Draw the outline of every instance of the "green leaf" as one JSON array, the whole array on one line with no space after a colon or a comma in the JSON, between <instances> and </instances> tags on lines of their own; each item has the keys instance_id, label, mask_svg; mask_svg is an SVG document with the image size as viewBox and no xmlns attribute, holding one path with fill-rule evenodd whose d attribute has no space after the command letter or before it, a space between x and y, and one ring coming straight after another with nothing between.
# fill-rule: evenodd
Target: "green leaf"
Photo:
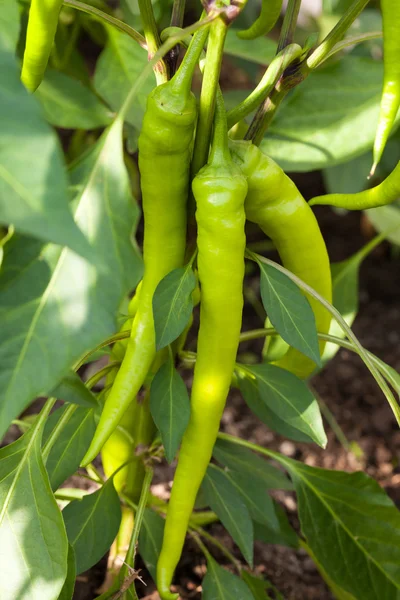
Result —
<instances>
[{"instance_id":1,"label":"green leaf","mask_svg":"<svg viewBox=\"0 0 400 600\"><path fill-rule=\"evenodd\" d=\"M0 556L0 597L5 599L32 600L52 600L58 597L67 575L67 560L68 544L62 517L51 490L47 474L41 457L41 442L44 420L40 415L31 429L15 442L0 450L0 545L2 549Z\"/></svg>"},{"instance_id":2,"label":"green leaf","mask_svg":"<svg viewBox=\"0 0 400 600\"><path fill-rule=\"evenodd\" d=\"M0 128L2 141L0 149L0 223L7 225L13 224L17 231L48 241L67 246L79 254L92 260L94 254L82 232L74 222L68 202L67 182L61 149L56 134L44 121L36 101L26 90L20 81L15 59L11 54L0 52Z\"/></svg>"},{"instance_id":3,"label":"green leaf","mask_svg":"<svg viewBox=\"0 0 400 600\"><path fill-rule=\"evenodd\" d=\"M112 128L104 133L96 148L96 152L89 155L79 171L85 175L76 203L76 217L80 225L86 232L104 269L100 271L67 249L62 250L50 245L43 250L35 240L14 236L5 246L5 258L0 275L0 326L2 333L0 341L0 437L4 434L10 423L36 396L49 393L81 356L116 331L115 316L122 299L141 277L142 266L137 248L133 246L131 236L138 218L138 210L131 197L129 181L123 161L122 144L122 124L117 120Z\"/></svg>"},{"instance_id":4,"label":"green leaf","mask_svg":"<svg viewBox=\"0 0 400 600\"><path fill-rule=\"evenodd\" d=\"M111 113L92 91L79 81L57 71L47 70L44 79L35 94L42 105L47 121L57 127L88 130L106 126L111 122Z\"/></svg>"},{"instance_id":5,"label":"green leaf","mask_svg":"<svg viewBox=\"0 0 400 600\"><path fill-rule=\"evenodd\" d=\"M190 401L186 386L180 375L176 370L170 356L167 361L163 364L156 374L151 384L150 395L150 410L155 423L159 429L166 456L168 462L172 462L180 444L184 432L189 421L190 413Z\"/></svg>"},{"instance_id":6,"label":"green leaf","mask_svg":"<svg viewBox=\"0 0 400 600\"><path fill-rule=\"evenodd\" d=\"M57 600L73 600L73 596L74 592L76 575L75 556L74 550L70 544L68 546L68 556L67 563L68 569L67 576L60 594Z\"/></svg>"},{"instance_id":7,"label":"green leaf","mask_svg":"<svg viewBox=\"0 0 400 600\"><path fill-rule=\"evenodd\" d=\"M260 482L253 478L251 472L245 473L240 473L233 471L222 471L234 486L243 499L248 509L253 520L269 525L273 529L279 529L279 525L275 513L273 500L266 491L265 486L261 485Z\"/></svg>"},{"instance_id":8,"label":"green leaf","mask_svg":"<svg viewBox=\"0 0 400 600\"><path fill-rule=\"evenodd\" d=\"M77 471L81 461L87 450L93 437L96 426L94 415L94 411L86 408L77 408L71 415L54 444L47 459L46 466L52 489L57 490L63 482ZM44 433L44 442L46 442L59 419L63 417L69 408L68 406L63 406L52 413L47 421Z\"/></svg>"},{"instance_id":9,"label":"green leaf","mask_svg":"<svg viewBox=\"0 0 400 600\"><path fill-rule=\"evenodd\" d=\"M242 578L250 590L254 599L255 600L272 600L272 598L275 600L284 600L283 596L279 592L272 583L253 574L243 570L242 573ZM273 597L268 594L268 590L269 591L273 592Z\"/></svg>"},{"instance_id":10,"label":"green leaf","mask_svg":"<svg viewBox=\"0 0 400 600\"><path fill-rule=\"evenodd\" d=\"M379 232L384 232L394 228L398 224L399 228L391 231L387 235L387 239L392 243L400 247L400 202L398 201L390 205L371 209L367 211L368 218Z\"/></svg>"},{"instance_id":11,"label":"green leaf","mask_svg":"<svg viewBox=\"0 0 400 600\"><path fill-rule=\"evenodd\" d=\"M178 338L189 322L193 309L192 293L196 286L196 278L190 264L185 267L177 268L164 277L158 285L153 296L153 309L157 351L164 348Z\"/></svg>"},{"instance_id":12,"label":"green leaf","mask_svg":"<svg viewBox=\"0 0 400 600\"><path fill-rule=\"evenodd\" d=\"M62 512L69 541L74 550L76 559L76 571L78 575L88 569L99 561L108 550L117 535L121 519L121 510L119 498L111 478L96 492L84 496L82 500L76 500L70 503Z\"/></svg>"},{"instance_id":13,"label":"green leaf","mask_svg":"<svg viewBox=\"0 0 400 600\"><path fill-rule=\"evenodd\" d=\"M71 370L53 390L49 393L49 397L54 397L65 402L75 404L86 407L97 408L99 405L97 400L93 393L87 388L76 372Z\"/></svg>"},{"instance_id":14,"label":"green leaf","mask_svg":"<svg viewBox=\"0 0 400 600\"><path fill-rule=\"evenodd\" d=\"M96 64L94 79L94 85L97 92L111 107L115 112L121 107L133 85L147 64L147 52L125 34L111 27L107 27L108 35L107 44ZM148 77L130 108L126 120L137 129L140 129L146 105L147 97L155 85L155 78Z\"/></svg>"},{"instance_id":15,"label":"green leaf","mask_svg":"<svg viewBox=\"0 0 400 600\"><path fill-rule=\"evenodd\" d=\"M244 557L251 567L253 563L253 526L248 509L242 498L241 494L238 494L236 488L225 473L219 468L211 464L208 467L202 486L208 504L218 516L224 526L240 549Z\"/></svg>"},{"instance_id":16,"label":"green leaf","mask_svg":"<svg viewBox=\"0 0 400 600\"><path fill-rule=\"evenodd\" d=\"M296 533L291 526L284 510L277 502L274 502L275 509L275 513L278 519L279 525L279 530L273 529L267 524L254 521L254 536L256 540L269 544L280 545L290 547L295 549L299 548L299 539Z\"/></svg>"},{"instance_id":17,"label":"green leaf","mask_svg":"<svg viewBox=\"0 0 400 600\"><path fill-rule=\"evenodd\" d=\"M277 161L285 171L310 171L343 163L362 154L372 147L376 131L382 90L383 70L382 63L368 58L348 55L341 60L317 70L292 92L269 128L268 135L261 144L263 151ZM397 123L400 118L399 112Z\"/></svg>"},{"instance_id":18,"label":"green leaf","mask_svg":"<svg viewBox=\"0 0 400 600\"><path fill-rule=\"evenodd\" d=\"M239 384L240 390L248 406L256 416L272 430L287 438L301 442L313 442L312 438L293 427L276 415L263 400L259 392L258 383L256 379L244 378L239 378Z\"/></svg>"},{"instance_id":19,"label":"green leaf","mask_svg":"<svg viewBox=\"0 0 400 600\"><path fill-rule=\"evenodd\" d=\"M1 0L0 5L0 51L6 50L14 52L18 42L20 30L20 20L18 3L13 0Z\"/></svg>"},{"instance_id":20,"label":"green leaf","mask_svg":"<svg viewBox=\"0 0 400 600\"><path fill-rule=\"evenodd\" d=\"M223 465L231 470L245 475L250 474L251 478L255 479L267 489L273 489L292 490L293 486L291 482L281 470L275 467L259 456L250 450L241 446L233 444L227 441L218 439L214 447L213 452L214 458Z\"/></svg>"},{"instance_id":21,"label":"green leaf","mask_svg":"<svg viewBox=\"0 0 400 600\"><path fill-rule=\"evenodd\" d=\"M283 421L292 427L304 433L320 446L324 448L327 442L318 403L304 381L301 380L290 372L270 364L251 365L245 368L256 378L261 401Z\"/></svg>"},{"instance_id":22,"label":"green leaf","mask_svg":"<svg viewBox=\"0 0 400 600\"><path fill-rule=\"evenodd\" d=\"M294 282L275 268L263 263L259 263L261 278L260 282L262 302L270 320L281 336L287 343L301 352L314 361L317 365L321 364L316 326L314 314L308 301Z\"/></svg>"},{"instance_id":23,"label":"green leaf","mask_svg":"<svg viewBox=\"0 0 400 600\"><path fill-rule=\"evenodd\" d=\"M400 597L400 513L379 485L362 472L352 474L309 467L291 459L280 457L280 461L289 471L296 489L302 530L312 551L330 578L346 591L363 600L393 600Z\"/></svg>"},{"instance_id":24,"label":"green leaf","mask_svg":"<svg viewBox=\"0 0 400 600\"><path fill-rule=\"evenodd\" d=\"M145 508L144 515L139 535L139 553L143 560L153 580L156 581L156 566L162 545L165 521L160 515L148 508Z\"/></svg>"},{"instance_id":25,"label":"green leaf","mask_svg":"<svg viewBox=\"0 0 400 600\"><path fill-rule=\"evenodd\" d=\"M237 35L238 29L231 27L228 31L224 48L224 53L229 55L262 65L267 65L271 62L275 55L277 46L275 42L266 37L260 37L254 40L246 40L240 39Z\"/></svg>"},{"instance_id":26,"label":"green leaf","mask_svg":"<svg viewBox=\"0 0 400 600\"><path fill-rule=\"evenodd\" d=\"M203 594L202 596L203 600L254 600L249 588L243 580L219 566L217 562L209 555L207 557L207 573L202 582Z\"/></svg>"}]
</instances>

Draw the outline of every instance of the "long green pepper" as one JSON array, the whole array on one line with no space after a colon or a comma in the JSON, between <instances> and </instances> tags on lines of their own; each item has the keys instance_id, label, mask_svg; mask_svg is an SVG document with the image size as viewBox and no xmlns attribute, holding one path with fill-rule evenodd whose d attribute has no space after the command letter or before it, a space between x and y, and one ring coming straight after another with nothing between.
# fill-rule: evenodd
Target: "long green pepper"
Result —
<instances>
[{"instance_id":1,"label":"long green pepper","mask_svg":"<svg viewBox=\"0 0 400 600\"><path fill-rule=\"evenodd\" d=\"M169 590L175 568L181 554L190 518L198 491L209 463L232 378L239 341L242 318L245 238L245 221L244 202L247 191L246 180L241 171L233 162L228 149L226 120L223 103L219 98L212 148L208 164L200 170L193 182L192 187L197 206L196 217L198 228L198 272L201 289L200 320L196 363L191 398L191 417L183 438L165 524L163 544L157 567L157 581L159 594L163 600L170 600L178 597Z\"/></svg>"},{"instance_id":2,"label":"long green pepper","mask_svg":"<svg viewBox=\"0 0 400 600\"><path fill-rule=\"evenodd\" d=\"M259 225L263 232L271 238L280 256L284 266L303 280L328 301L332 300L332 291L329 259L324 241L315 216L295 185L276 163L250 142L244 141L235 141L230 144L232 156L247 177L248 193L245 204L246 216L249 220ZM302 378L308 377L315 369L314 362L291 347L286 354L275 363ZM331 318L328 312L314 298L308 297L313 310L318 332L328 333ZM325 345L323 341L320 346L321 355Z\"/></svg>"},{"instance_id":3,"label":"long green pepper","mask_svg":"<svg viewBox=\"0 0 400 600\"><path fill-rule=\"evenodd\" d=\"M154 292L158 284L169 272L183 264L186 245L186 208L189 186L189 174L192 144L197 115L196 100L190 88L193 72L205 43L208 32L205 27L195 35L182 63L172 80L155 88L148 98L147 107L139 140L139 168L141 176L142 199L145 226L143 254L145 269L138 301L138 305L125 355L110 393L106 400L96 432L89 449L82 462L83 467L93 460L117 426L123 415L135 398L146 377L156 354L152 301Z\"/></svg>"}]
</instances>

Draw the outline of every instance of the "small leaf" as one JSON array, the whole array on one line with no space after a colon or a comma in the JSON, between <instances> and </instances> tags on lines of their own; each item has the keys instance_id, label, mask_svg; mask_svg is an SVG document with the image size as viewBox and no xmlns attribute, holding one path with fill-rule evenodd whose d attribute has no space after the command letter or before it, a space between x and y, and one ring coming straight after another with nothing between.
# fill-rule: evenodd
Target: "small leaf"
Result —
<instances>
[{"instance_id":1,"label":"small leaf","mask_svg":"<svg viewBox=\"0 0 400 600\"><path fill-rule=\"evenodd\" d=\"M41 442L44 420L39 416L31 429L15 442L0 450L0 546L2 550L0 554L0 597L5 600L53 600L58 597L67 575L67 564L68 542L61 514L51 490L47 474L41 457Z\"/></svg>"},{"instance_id":2,"label":"small leaf","mask_svg":"<svg viewBox=\"0 0 400 600\"><path fill-rule=\"evenodd\" d=\"M142 526L139 535L139 553L143 560L153 580L156 581L156 567L159 555L161 551L164 529L164 519L158 514L149 508L145 508Z\"/></svg>"},{"instance_id":3,"label":"small leaf","mask_svg":"<svg viewBox=\"0 0 400 600\"><path fill-rule=\"evenodd\" d=\"M249 565L252 566L253 562L253 527L249 512L240 494L237 493L237 489L222 470L213 465L209 465L204 479L202 485L208 504L217 515L238 546Z\"/></svg>"},{"instance_id":4,"label":"small leaf","mask_svg":"<svg viewBox=\"0 0 400 600\"><path fill-rule=\"evenodd\" d=\"M278 460L288 469L293 480L297 494L300 520L303 533L307 537L307 542L316 558L331 579L344 590L363 600L392 600L400 597L400 513L377 482L361 472L351 474L310 467L282 456Z\"/></svg>"},{"instance_id":5,"label":"small leaf","mask_svg":"<svg viewBox=\"0 0 400 600\"><path fill-rule=\"evenodd\" d=\"M287 438L301 442L313 442L311 437L293 427L283 420L278 417L273 410L271 410L261 397L258 386L257 380L243 377L239 377L239 384L240 390L248 406L256 416L272 430Z\"/></svg>"},{"instance_id":6,"label":"small leaf","mask_svg":"<svg viewBox=\"0 0 400 600\"><path fill-rule=\"evenodd\" d=\"M92 91L79 81L57 71L47 69L44 79L35 94L42 105L47 121L54 126L63 128L89 130L109 125L111 121L111 113Z\"/></svg>"},{"instance_id":7,"label":"small leaf","mask_svg":"<svg viewBox=\"0 0 400 600\"><path fill-rule=\"evenodd\" d=\"M275 55L277 50L276 42L266 37L260 37L254 40L242 40L237 36L238 28L231 27L228 31L224 48L224 53L232 56L258 64L267 65L271 62Z\"/></svg>"},{"instance_id":8,"label":"small leaf","mask_svg":"<svg viewBox=\"0 0 400 600\"><path fill-rule=\"evenodd\" d=\"M242 578L249 588L253 596L254 600L272 600L272 598L275 600L284 600L284 598L272 583L265 579L261 579L261 578L247 571L243 570L242 573ZM268 594L269 590L273 593L273 597Z\"/></svg>"},{"instance_id":9,"label":"small leaf","mask_svg":"<svg viewBox=\"0 0 400 600\"><path fill-rule=\"evenodd\" d=\"M264 307L272 324L287 343L314 361L317 365L321 364L315 318L311 306L296 284L290 280L287 276L271 266L263 263L259 263L261 278L260 282L262 299Z\"/></svg>"},{"instance_id":10,"label":"small leaf","mask_svg":"<svg viewBox=\"0 0 400 600\"><path fill-rule=\"evenodd\" d=\"M151 384L150 395L150 410L155 423L159 429L167 460L169 463L173 460L180 444L184 432L189 421L190 413L190 401L186 386L180 375L175 368L170 356L167 361L163 364L156 374Z\"/></svg>"},{"instance_id":11,"label":"small leaf","mask_svg":"<svg viewBox=\"0 0 400 600\"><path fill-rule=\"evenodd\" d=\"M318 403L304 381L301 380L290 372L270 364L263 364L245 367L256 379L261 400L283 421L292 427L304 433L319 445L324 448L327 442Z\"/></svg>"},{"instance_id":12,"label":"small leaf","mask_svg":"<svg viewBox=\"0 0 400 600\"><path fill-rule=\"evenodd\" d=\"M233 444L222 439L218 439L213 450L213 455L216 460L231 470L245 475L250 473L252 477L263 483L267 489L273 489L292 490L293 486L291 482L283 472L250 450L241 446Z\"/></svg>"},{"instance_id":13,"label":"small leaf","mask_svg":"<svg viewBox=\"0 0 400 600\"><path fill-rule=\"evenodd\" d=\"M71 415L54 444L47 459L46 466L52 489L57 490L63 482L77 471L81 461L87 450L93 437L96 426L94 415L94 411L86 408L77 408ZM70 407L63 406L52 413L47 421L44 433L44 443L57 423L64 415L66 411L71 412Z\"/></svg>"},{"instance_id":14,"label":"small leaf","mask_svg":"<svg viewBox=\"0 0 400 600\"><path fill-rule=\"evenodd\" d=\"M121 510L119 497L110 478L100 489L93 493L87 495L81 500L76 500L70 503L62 512L69 541L74 550L76 558L76 570L78 575L91 567L99 561L109 549L117 534L121 519Z\"/></svg>"},{"instance_id":15,"label":"small leaf","mask_svg":"<svg viewBox=\"0 0 400 600\"><path fill-rule=\"evenodd\" d=\"M207 572L202 584L203 591L202 600L254 600L251 592L246 583L241 579L219 566L217 562L209 555L207 557Z\"/></svg>"},{"instance_id":16,"label":"small leaf","mask_svg":"<svg viewBox=\"0 0 400 600\"><path fill-rule=\"evenodd\" d=\"M387 236L388 240L397 246L400 246L400 204L398 200L395 203L385 206L368 210L368 218L377 230L384 232L390 229L392 230ZM397 223L398 228L394 228Z\"/></svg>"},{"instance_id":17,"label":"small leaf","mask_svg":"<svg viewBox=\"0 0 400 600\"><path fill-rule=\"evenodd\" d=\"M75 558L75 554L73 548L69 543L68 550L68 556L67 563L68 569L67 576L60 594L57 600L72 600L73 598L75 585L76 573Z\"/></svg>"},{"instance_id":18,"label":"small leaf","mask_svg":"<svg viewBox=\"0 0 400 600\"><path fill-rule=\"evenodd\" d=\"M196 279L190 264L185 267L177 268L164 277L158 285L153 296L153 309L157 350L164 348L178 338L185 328L188 323L193 310L193 306L192 293L196 285Z\"/></svg>"},{"instance_id":19,"label":"small leaf","mask_svg":"<svg viewBox=\"0 0 400 600\"><path fill-rule=\"evenodd\" d=\"M233 484L237 491L242 497L253 519L261 523L267 524L273 529L279 529L279 524L275 513L273 500L266 491L265 486L259 484L261 483L253 478L251 472L244 473L240 473L232 471L223 471L227 477Z\"/></svg>"},{"instance_id":20,"label":"small leaf","mask_svg":"<svg viewBox=\"0 0 400 600\"><path fill-rule=\"evenodd\" d=\"M285 511L277 502L274 502L276 515L279 523L279 530L271 528L268 524L263 523L254 522L254 535L255 539L268 544L281 545L297 549L299 546L299 539L296 533L291 526Z\"/></svg>"},{"instance_id":21,"label":"small leaf","mask_svg":"<svg viewBox=\"0 0 400 600\"><path fill-rule=\"evenodd\" d=\"M86 386L76 372L70 371L52 391L47 395L50 397L54 397L65 402L91 408L97 408L99 405L95 396Z\"/></svg>"}]
</instances>

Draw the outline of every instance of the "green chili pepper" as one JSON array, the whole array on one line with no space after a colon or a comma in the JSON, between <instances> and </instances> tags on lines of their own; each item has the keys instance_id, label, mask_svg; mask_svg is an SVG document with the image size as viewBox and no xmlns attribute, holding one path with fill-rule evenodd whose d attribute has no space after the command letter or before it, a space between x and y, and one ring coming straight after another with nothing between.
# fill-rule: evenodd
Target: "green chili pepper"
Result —
<instances>
[{"instance_id":1,"label":"green chili pepper","mask_svg":"<svg viewBox=\"0 0 400 600\"><path fill-rule=\"evenodd\" d=\"M230 385L234 368L242 320L245 235L244 230L245 221L244 202L247 190L246 181L239 168L233 163L228 150L226 120L222 99L218 98L213 142L209 162L195 177L192 187L197 206L196 217L198 228L198 272L201 288L200 321L197 355L191 398L191 417L183 438L166 519L162 548L157 567L157 581L159 594L163 600L169 600L178 597L169 590L173 574L180 557L189 521L198 491L211 457Z\"/></svg>"},{"instance_id":2,"label":"green chili pepper","mask_svg":"<svg viewBox=\"0 0 400 600\"><path fill-rule=\"evenodd\" d=\"M394 123L400 104L400 2L397 0L381 0L381 6L383 21L384 65L384 79L380 113L374 146L374 163L371 172L373 174L381 158L388 138Z\"/></svg>"},{"instance_id":3,"label":"green chili pepper","mask_svg":"<svg viewBox=\"0 0 400 600\"><path fill-rule=\"evenodd\" d=\"M145 228L143 253L145 269L138 301L138 305L125 355L110 393L106 400L97 430L82 464L85 465L92 461L117 426L124 413L135 398L146 377L155 356L155 335L152 304L153 294L158 284L169 272L183 264L186 244L186 206L188 194L191 150L197 113L196 100L190 89L193 72L207 37L207 30L202 29L195 36L178 71L171 81L157 87L148 97L147 107L139 140L139 159Z\"/></svg>"},{"instance_id":4,"label":"green chili pepper","mask_svg":"<svg viewBox=\"0 0 400 600\"><path fill-rule=\"evenodd\" d=\"M262 0L262 4L261 11L259 16L250 28L237 33L238 36L243 39L253 39L268 34L276 23L280 15L282 8L283 0Z\"/></svg>"},{"instance_id":5,"label":"green chili pepper","mask_svg":"<svg viewBox=\"0 0 400 600\"><path fill-rule=\"evenodd\" d=\"M330 265L326 247L315 216L295 185L276 163L250 142L242 141L232 141L230 145L233 158L240 166L248 181L248 193L245 205L246 215L249 220L258 224L263 231L271 238L285 267L303 280L328 301L332 299ZM315 368L314 362L291 347L283 358L275 362L279 366L285 368L302 378L309 376ZM314 313L318 332L328 333L331 318L328 312L314 298L308 297ZM320 347L321 354L325 344L321 342Z\"/></svg>"},{"instance_id":6,"label":"green chili pepper","mask_svg":"<svg viewBox=\"0 0 400 600\"><path fill-rule=\"evenodd\" d=\"M375 208L389 204L400 198L400 161L391 174L380 184L370 189L358 193L350 194L329 194L313 198L309 203L310 206L319 205L329 205L347 209L348 210L366 210L370 208Z\"/></svg>"},{"instance_id":7,"label":"green chili pepper","mask_svg":"<svg viewBox=\"0 0 400 600\"><path fill-rule=\"evenodd\" d=\"M62 0L32 0L30 8L26 39L26 43L22 67L21 80L29 91L34 92L40 84L43 79L54 41L55 36L58 23L58 18L63 2Z\"/></svg>"}]
</instances>

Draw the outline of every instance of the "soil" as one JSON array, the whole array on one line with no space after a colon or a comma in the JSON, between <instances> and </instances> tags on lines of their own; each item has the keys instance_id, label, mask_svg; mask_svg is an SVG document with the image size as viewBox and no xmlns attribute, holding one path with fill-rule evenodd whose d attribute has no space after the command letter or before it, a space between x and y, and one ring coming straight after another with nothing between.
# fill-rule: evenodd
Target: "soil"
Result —
<instances>
[{"instance_id":1,"label":"soil","mask_svg":"<svg viewBox=\"0 0 400 600\"><path fill-rule=\"evenodd\" d=\"M350 471L363 469L383 486L394 502L400 505L400 433L388 404L369 373L356 355L346 350L341 350L325 369L313 379L311 384L341 428L348 441L362 451L357 455L340 443L329 425L325 422L329 442L325 451L315 446L288 441L268 429L251 413L238 393L231 394L223 419L222 430L279 451L313 466ZM353 328L361 343L400 372L400 280L399 276L400 258L394 249L384 242L365 260L360 273L360 309ZM287 600L331 600L333 597L305 551L257 543L255 547L255 570L270 580ZM335 262L349 257L370 239L374 232L365 217L358 212L340 216L325 206L316 211L327 244L331 260ZM193 541L189 539L175 577L182 597L197 600L201 598L201 580L205 572L205 560ZM78 578L74 600L92 600L105 572L106 560ZM323 191L322 180L318 172L305 175L292 176L307 198ZM152 492L168 497L173 470L165 464L158 467ZM295 494L281 492L275 496L285 509L293 526L299 531ZM209 531L242 562L242 556L220 524L209 526ZM142 575L148 586L137 585L139 597L148 600L159 600L150 577L139 558L138 567L143 568ZM251 305L246 305L243 330L262 326ZM242 351L259 354L263 342L256 341L246 344ZM225 564L225 557L210 547L216 559ZM257 290L257 279L249 277L248 286ZM249 231L253 242L262 239L257 232Z\"/></svg>"}]
</instances>

